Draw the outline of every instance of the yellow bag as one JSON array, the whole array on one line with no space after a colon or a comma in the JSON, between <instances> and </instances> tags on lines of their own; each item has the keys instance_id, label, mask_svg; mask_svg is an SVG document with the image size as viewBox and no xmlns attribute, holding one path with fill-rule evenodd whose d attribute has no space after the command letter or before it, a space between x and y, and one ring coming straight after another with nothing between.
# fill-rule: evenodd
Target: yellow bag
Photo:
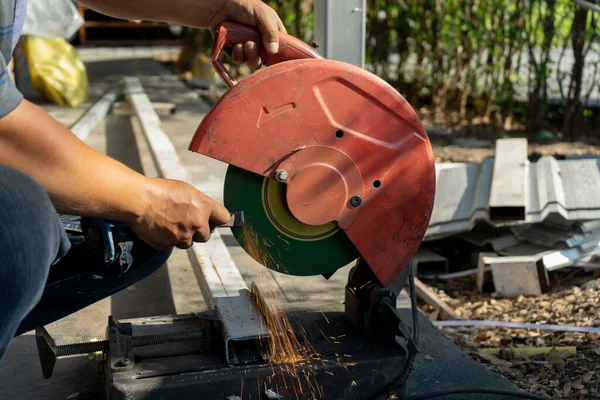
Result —
<instances>
[{"instance_id":1,"label":"yellow bag","mask_svg":"<svg viewBox=\"0 0 600 400\"><path fill-rule=\"evenodd\" d=\"M43 93L47 99L58 105L75 107L86 101L88 96L88 79L86 69L75 48L62 38L48 38L36 36L27 36L24 45L28 63L32 86L37 90Z\"/></svg>"}]
</instances>

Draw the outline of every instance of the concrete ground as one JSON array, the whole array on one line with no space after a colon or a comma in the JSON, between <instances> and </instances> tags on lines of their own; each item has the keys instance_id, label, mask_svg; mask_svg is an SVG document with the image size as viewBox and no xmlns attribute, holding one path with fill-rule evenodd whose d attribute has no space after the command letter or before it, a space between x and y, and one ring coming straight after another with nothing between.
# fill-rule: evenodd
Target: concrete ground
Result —
<instances>
[{"instance_id":1,"label":"concrete ground","mask_svg":"<svg viewBox=\"0 0 600 400\"><path fill-rule=\"evenodd\" d=\"M120 51L117 62L111 61L110 51L82 52L87 65L90 83L90 103L125 75L138 76L152 101L176 103L177 114L162 117L163 128L174 144L184 165L198 188L217 200L222 202L222 184L227 165L190 152L187 148L197 126L210 108L208 104L187 88L159 64L148 58L144 58L143 50L138 51L135 57L126 58ZM194 273L185 251L176 250L166 266L147 279L115 295L48 326L48 330L58 343L88 340L94 338L103 339L108 316L127 318L202 311L206 308ZM104 399L103 386L97 383L99 361L83 357L58 360L52 380L42 379L34 337L31 332L15 339L0 364L0 399L66 399L77 392L81 399ZM512 388L509 383L468 359L435 328L422 317L421 351L409 384L409 392L413 394L460 386L482 386L502 388ZM238 245L228 230L223 230L221 234L247 283L254 281L261 287L276 288L284 307L299 308L309 307L327 310L340 310L343 306L343 290L349 268L338 271L328 282L321 277L302 278L286 276L267 270L252 260ZM149 176L157 175L145 141L136 121L126 116L111 115L86 139L89 145ZM89 102L73 110L44 104L46 110L67 126L73 124L89 105ZM471 398L485 399L480 394ZM463 399L469 396L453 396Z\"/></svg>"}]
</instances>

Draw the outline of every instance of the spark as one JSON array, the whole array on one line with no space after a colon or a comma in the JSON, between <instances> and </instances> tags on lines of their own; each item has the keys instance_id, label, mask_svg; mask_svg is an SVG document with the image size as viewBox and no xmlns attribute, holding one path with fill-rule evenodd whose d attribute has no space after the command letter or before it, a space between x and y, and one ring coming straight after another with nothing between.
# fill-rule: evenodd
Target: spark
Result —
<instances>
[{"instance_id":1,"label":"spark","mask_svg":"<svg viewBox=\"0 0 600 400\"><path fill-rule=\"evenodd\" d=\"M308 384L315 399L315 392L319 390L319 386L316 380L316 376L300 369L304 365L310 368L312 363L319 355L310 343L306 329L300 324L296 327L290 322L289 315L281 304L281 293L272 283L275 278L271 270L266 268L261 270L256 280L260 291L254 289L251 293L259 312L263 317L261 321L271 333L270 337L265 338L265 347L266 359L270 362L273 373L272 377L276 377L275 366L281 371L286 389L288 384L284 376L289 376L297 399L299 397L298 392L304 395L304 386ZM245 250L254 260L267 267L277 267L279 271L285 271L271 255L268 249L273 243L266 240L253 231L249 225L243 226L240 239L244 244ZM329 325L329 320L321 310L320 312ZM306 383L300 376L304 375ZM257 378L258 385L260 389L260 384Z\"/></svg>"},{"instance_id":2,"label":"spark","mask_svg":"<svg viewBox=\"0 0 600 400\"><path fill-rule=\"evenodd\" d=\"M352 381L351 386L357 386L357 383L354 381Z\"/></svg>"}]
</instances>

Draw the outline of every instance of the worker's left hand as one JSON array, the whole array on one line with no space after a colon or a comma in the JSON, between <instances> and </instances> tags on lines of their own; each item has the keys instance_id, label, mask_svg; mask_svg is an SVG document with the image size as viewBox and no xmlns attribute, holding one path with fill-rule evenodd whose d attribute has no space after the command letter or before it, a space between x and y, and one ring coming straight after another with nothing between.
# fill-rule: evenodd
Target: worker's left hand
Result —
<instances>
[{"instance_id":1,"label":"worker's left hand","mask_svg":"<svg viewBox=\"0 0 600 400\"><path fill-rule=\"evenodd\" d=\"M277 54L279 47L279 32L287 33L283 24L276 11L264 3L260 0L215 0L215 11L211 12L208 23L209 27L213 33L217 25L225 21L231 21L256 27L261 32L263 45L269 54ZM247 42L244 44L239 44L233 47L233 58L236 63L246 63L251 69L255 70L260 68L262 63L255 43L251 42Z\"/></svg>"}]
</instances>

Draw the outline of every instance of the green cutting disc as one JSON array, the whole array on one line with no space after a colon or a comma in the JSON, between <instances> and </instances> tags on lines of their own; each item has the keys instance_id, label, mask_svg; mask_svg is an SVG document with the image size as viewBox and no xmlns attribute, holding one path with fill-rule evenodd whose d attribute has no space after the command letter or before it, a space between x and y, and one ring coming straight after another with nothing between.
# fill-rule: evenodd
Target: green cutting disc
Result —
<instances>
[{"instance_id":1,"label":"green cutting disc","mask_svg":"<svg viewBox=\"0 0 600 400\"><path fill-rule=\"evenodd\" d=\"M244 227L232 228L233 234L242 248L259 263L273 270L290 275L305 276L320 275L332 273L358 258L359 254L351 242L335 222L319 226L312 226L302 223L292 215L287 207L285 197L286 185L279 182L230 165L227 170L224 187L224 206L231 211L243 211L245 216Z\"/></svg>"}]
</instances>

